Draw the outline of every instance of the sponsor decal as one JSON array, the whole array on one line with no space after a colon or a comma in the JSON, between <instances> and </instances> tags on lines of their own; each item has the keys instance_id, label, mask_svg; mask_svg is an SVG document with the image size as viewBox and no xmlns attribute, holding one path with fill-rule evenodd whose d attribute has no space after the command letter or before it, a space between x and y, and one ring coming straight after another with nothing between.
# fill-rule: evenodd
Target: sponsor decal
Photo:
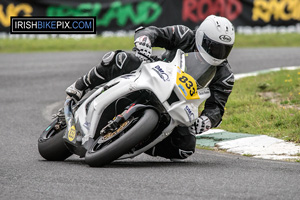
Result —
<instances>
[{"instance_id":1,"label":"sponsor decal","mask_svg":"<svg viewBox=\"0 0 300 200\"><path fill-rule=\"evenodd\" d=\"M52 34L50 33L57 34L96 34L96 17L11 17L11 22L10 33L13 34Z\"/></svg>"},{"instance_id":2,"label":"sponsor decal","mask_svg":"<svg viewBox=\"0 0 300 200\"><path fill-rule=\"evenodd\" d=\"M295 0L268 0L270 1L264 0L254 0L253 3L252 15L252 19L253 21L257 21L261 20L267 24L271 22L272 20L277 21L290 21L294 20L299 21L300 19L299 10L300 6L299 1Z\"/></svg>"},{"instance_id":3,"label":"sponsor decal","mask_svg":"<svg viewBox=\"0 0 300 200\"><path fill-rule=\"evenodd\" d=\"M189 122L192 122L195 118L195 116L191 109L190 109L187 105L184 109L189 119Z\"/></svg>"},{"instance_id":4,"label":"sponsor decal","mask_svg":"<svg viewBox=\"0 0 300 200\"><path fill-rule=\"evenodd\" d=\"M164 72L164 70L158 65L152 68L159 76L163 81L170 81L168 74Z\"/></svg>"},{"instance_id":5,"label":"sponsor decal","mask_svg":"<svg viewBox=\"0 0 300 200\"><path fill-rule=\"evenodd\" d=\"M217 0L211 1L213 0L183 0L182 3L182 20L185 21L191 21L195 23L198 23L203 21L207 16L212 14L215 15L222 16L228 18L230 21L234 20L239 17L243 10L243 1L237 0ZM255 1L266 2L263 0L257 0ZM272 9L271 7L268 8ZM276 12L276 10L273 11Z\"/></svg>"},{"instance_id":6,"label":"sponsor decal","mask_svg":"<svg viewBox=\"0 0 300 200\"><path fill-rule=\"evenodd\" d=\"M68 140L72 142L75 138L76 136L76 130L74 124L70 129L68 133Z\"/></svg>"},{"instance_id":7,"label":"sponsor decal","mask_svg":"<svg viewBox=\"0 0 300 200\"><path fill-rule=\"evenodd\" d=\"M226 42L230 42L232 40L230 36L226 35L220 35L219 38L220 40Z\"/></svg>"},{"instance_id":8,"label":"sponsor decal","mask_svg":"<svg viewBox=\"0 0 300 200\"><path fill-rule=\"evenodd\" d=\"M200 95L209 94L210 92L209 88L204 89L206 90L199 90L198 93Z\"/></svg>"},{"instance_id":9,"label":"sponsor decal","mask_svg":"<svg viewBox=\"0 0 300 200\"><path fill-rule=\"evenodd\" d=\"M178 86L181 90L186 97L187 95L187 93L184 87L180 84Z\"/></svg>"},{"instance_id":10,"label":"sponsor decal","mask_svg":"<svg viewBox=\"0 0 300 200\"><path fill-rule=\"evenodd\" d=\"M102 3L98 2L94 3L86 2L82 3L77 6L65 6L67 5L49 6L46 11L47 16L96 16L96 27L108 27L115 23L119 27L123 27L128 24L141 25L141 24L146 25L150 24L156 21L161 16L163 9L159 3L152 1L139 1L141 2L132 1L135 3L125 3L121 1L112 1L108 8L106 8L108 2Z\"/></svg>"}]
</instances>

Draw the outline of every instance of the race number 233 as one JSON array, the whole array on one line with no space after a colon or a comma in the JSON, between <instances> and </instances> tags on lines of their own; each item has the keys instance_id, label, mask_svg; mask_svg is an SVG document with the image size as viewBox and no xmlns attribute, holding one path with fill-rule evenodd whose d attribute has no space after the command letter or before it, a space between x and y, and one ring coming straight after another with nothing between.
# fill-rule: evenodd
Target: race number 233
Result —
<instances>
[{"instance_id":1,"label":"race number 233","mask_svg":"<svg viewBox=\"0 0 300 200\"><path fill-rule=\"evenodd\" d=\"M189 100L195 99L199 99L200 98L197 92L197 85L195 79L188 74L185 73L181 71L181 73L177 73L177 78L176 82L183 95Z\"/></svg>"}]
</instances>

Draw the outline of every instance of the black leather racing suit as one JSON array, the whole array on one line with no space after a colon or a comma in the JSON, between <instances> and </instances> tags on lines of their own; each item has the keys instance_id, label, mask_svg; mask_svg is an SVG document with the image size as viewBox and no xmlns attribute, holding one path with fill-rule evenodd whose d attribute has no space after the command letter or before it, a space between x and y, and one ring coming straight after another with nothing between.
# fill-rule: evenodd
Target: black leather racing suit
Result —
<instances>
[{"instance_id":1,"label":"black leather racing suit","mask_svg":"<svg viewBox=\"0 0 300 200\"><path fill-rule=\"evenodd\" d=\"M177 49L180 49L185 52L191 52L195 51L196 47L195 40L195 31L193 31L187 27L182 25L176 25L174 26L168 26L163 28L159 28L152 26L145 28L142 27L136 30L135 39L139 37L144 35L148 36L150 40L153 47L161 47L166 49L166 52L162 56L163 59L168 60L172 60L176 53ZM215 76L209 85L210 90L211 94L210 98L206 100L205 108L201 114L207 116L211 121L213 127L217 127L221 123L225 105L232 90L234 82L234 76L227 61L227 60L218 66Z\"/></svg>"},{"instance_id":2,"label":"black leather racing suit","mask_svg":"<svg viewBox=\"0 0 300 200\"><path fill-rule=\"evenodd\" d=\"M110 80L123 74L129 73L140 66L141 62L133 53L126 52L118 50L106 53L103 57L101 62L93 68L85 75L80 78L76 81L75 87L80 90L85 90L88 88L94 88L94 87ZM186 52L193 52L195 49L195 33L185 26L178 25L176 26L170 26L162 28L153 27L141 28L137 29L135 35L135 39L140 36L145 35L149 37L153 47L161 47L166 49L166 52L161 57L166 61L172 61L178 48ZM201 114L202 115L206 115L211 121L213 127L215 127L221 123L221 120L224 113L224 108L233 86L234 80L234 76L230 69L228 62L226 61L221 64L217 69L215 76L209 86L212 94L205 104L205 108ZM172 159L184 159L195 153L196 137L189 132L188 127L183 127L177 126L167 138L146 152L144 153L154 156L159 156Z\"/></svg>"}]
</instances>

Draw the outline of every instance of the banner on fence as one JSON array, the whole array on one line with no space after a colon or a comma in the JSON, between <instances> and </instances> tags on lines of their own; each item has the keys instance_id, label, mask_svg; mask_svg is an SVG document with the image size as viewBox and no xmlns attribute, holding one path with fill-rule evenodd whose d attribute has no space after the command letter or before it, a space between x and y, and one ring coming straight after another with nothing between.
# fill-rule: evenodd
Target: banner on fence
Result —
<instances>
[{"instance_id":1,"label":"banner on fence","mask_svg":"<svg viewBox=\"0 0 300 200\"><path fill-rule=\"evenodd\" d=\"M151 25L160 27L177 24L183 24L193 29L199 25L207 16L212 14L227 17L233 24L238 32L265 31L263 30L276 31L300 32L300 0L174 0L170 1L164 0L124 0L120 1L102 0L88 0L90 1L76 0L50 1L46 0L1 0L0 5L0 32L10 32L10 17L25 16L62 17L96 17L96 28L97 34L103 34L104 32L129 31L141 26L149 26Z\"/></svg>"}]
</instances>

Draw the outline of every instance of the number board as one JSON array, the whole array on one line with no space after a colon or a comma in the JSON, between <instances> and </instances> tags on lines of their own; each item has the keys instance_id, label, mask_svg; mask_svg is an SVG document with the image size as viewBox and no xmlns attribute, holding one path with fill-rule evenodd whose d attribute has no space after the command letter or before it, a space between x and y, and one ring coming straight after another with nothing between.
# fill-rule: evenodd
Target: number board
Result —
<instances>
[{"instance_id":1,"label":"number board","mask_svg":"<svg viewBox=\"0 0 300 200\"><path fill-rule=\"evenodd\" d=\"M200 98L197 91L197 85L195 80L193 77L186 73L181 70L177 74L177 76L176 83L180 90L187 100L200 99Z\"/></svg>"},{"instance_id":2,"label":"number board","mask_svg":"<svg viewBox=\"0 0 300 200\"><path fill-rule=\"evenodd\" d=\"M68 140L72 142L75 138L76 136L76 130L74 125L69 129L68 136Z\"/></svg>"}]
</instances>

